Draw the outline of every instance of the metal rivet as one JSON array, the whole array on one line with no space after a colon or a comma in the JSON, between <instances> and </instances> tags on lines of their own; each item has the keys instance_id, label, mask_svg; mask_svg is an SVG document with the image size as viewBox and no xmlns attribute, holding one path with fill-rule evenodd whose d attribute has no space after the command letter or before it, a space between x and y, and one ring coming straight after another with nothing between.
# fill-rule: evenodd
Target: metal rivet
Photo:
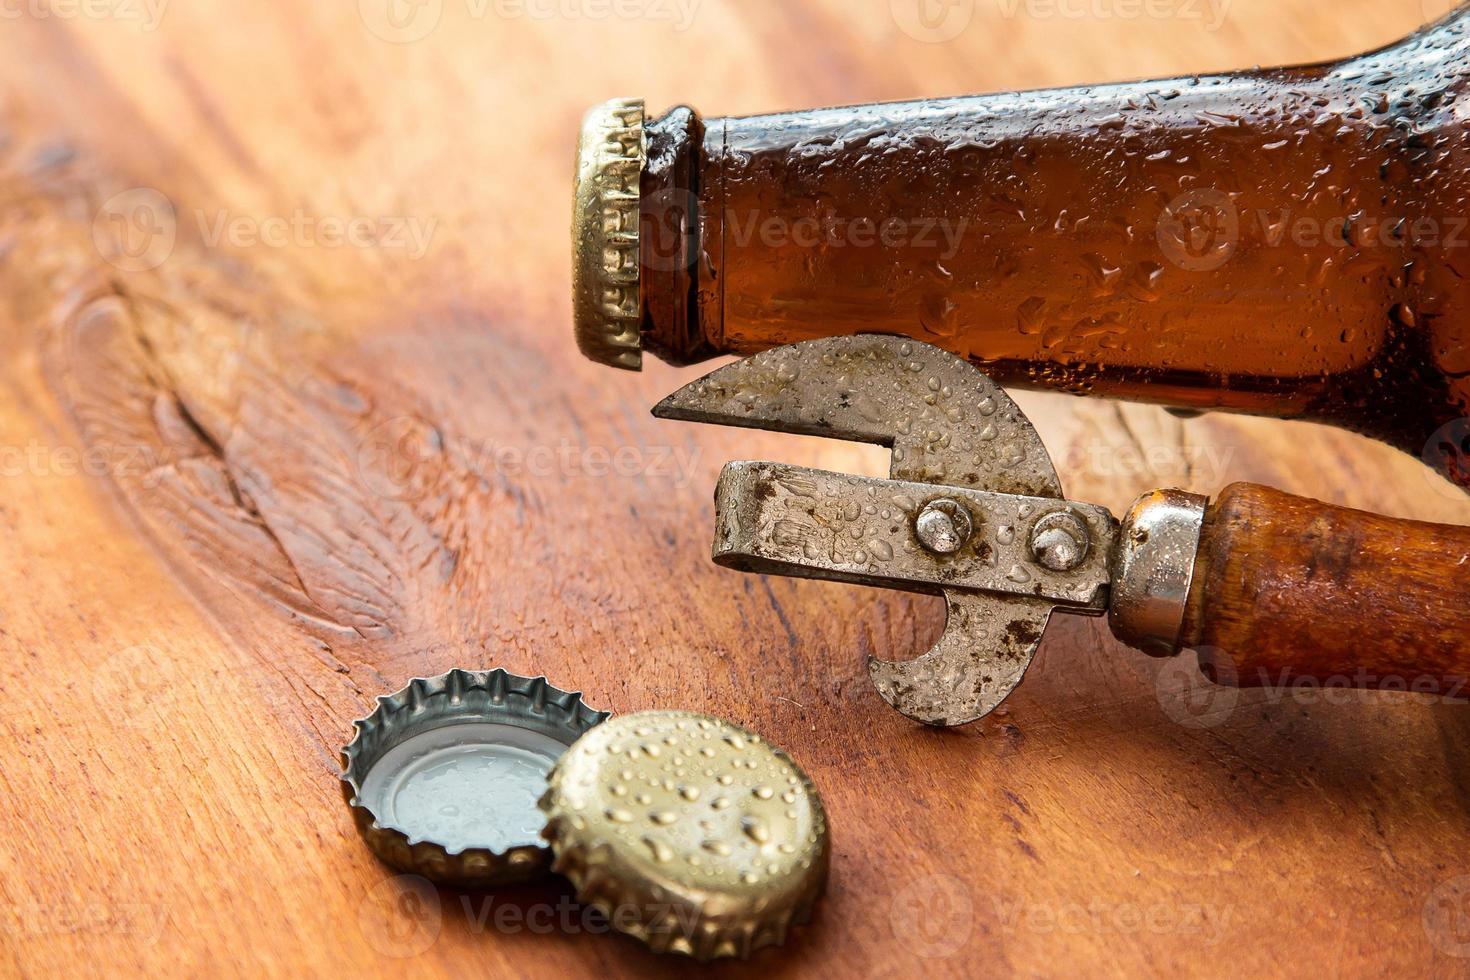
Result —
<instances>
[{"instance_id":1,"label":"metal rivet","mask_svg":"<svg viewBox=\"0 0 1470 980\"><path fill-rule=\"evenodd\" d=\"M963 548L973 534L973 521L967 509L955 500L945 498L931 502L923 508L915 520L915 533L921 545L930 552L942 555L951 555Z\"/></svg>"},{"instance_id":2,"label":"metal rivet","mask_svg":"<svg viewBox=\"0 0 1470 980\"><path fill-rule=\"evenodd\" d=\"M1090 534L1085 523L1073 513L1065 511L1051 513L1039 520L1033 529L1031 540L1032 555L1036 563L1049 570L1057 572L1069 572L1081 566L1086 559L1090 550Z\"/></svg>"}]
</instances>

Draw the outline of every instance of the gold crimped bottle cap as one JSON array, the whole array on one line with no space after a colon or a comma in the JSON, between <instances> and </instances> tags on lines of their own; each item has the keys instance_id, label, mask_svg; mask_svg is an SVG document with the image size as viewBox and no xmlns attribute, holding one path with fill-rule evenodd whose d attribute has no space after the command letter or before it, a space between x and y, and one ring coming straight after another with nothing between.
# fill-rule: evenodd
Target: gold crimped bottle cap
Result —
<instances>
[{"instance_id":1,"label":"gold crimped bottle cap","mask_svg":"<svg viewBox=\"0 0 1470 980\"><path fill-rule=\"evenodd\" d=\"M553 869L572 880L580 900L599 908L616 929L632 934L659 951L685 953L701 960L748 956L758 948L783 943L792 924L806 921L825 885L829 863L828 827L820 797L808 777L784 752L743 728L706 716L683 712L648 712L617 718L590 731L555 765L541 807L548 817L544 833L555 854Z\"/></svg>"},{"instance_id":2,"label":"gold crimped bottle cap","mask_svg":"<svg viewBox=\"0 0 1470 980\"><path fill-rule=\"evenodd\" d=\"M491 887L527 881L546 873L552 857L540 835L545 821L537 807L549 770L576 740L610 716L586 706L579 693L559 690L540 678L523 677L499 669L483 672L456 670L437 677L415 679L395 694L379 698L375 712L355 722L356 736L343 750L342 789L361 836L377 856L396 869L460 887Z\"/></svg>"},{"instance_id":3,"label":"gold crimped bottle cap","mask_svg":"<svg viewBox=\"0 0 1470 980\"><path fill-rule=\"evenodd\" d=\"M573 308L575 337L584 355L603 364L633 370L641 369L639 231L640 209L640 181L645 162L644 103L637 99L615 99L593 109L585 116L579 141L572 231L573 245Z\"/></svg>"}]
</instances>

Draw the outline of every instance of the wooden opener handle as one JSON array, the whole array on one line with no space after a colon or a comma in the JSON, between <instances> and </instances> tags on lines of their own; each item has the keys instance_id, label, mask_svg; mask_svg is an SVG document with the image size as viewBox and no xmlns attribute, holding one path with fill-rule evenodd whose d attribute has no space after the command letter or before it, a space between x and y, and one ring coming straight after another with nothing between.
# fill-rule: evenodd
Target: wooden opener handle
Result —
<instances>
[{"instance_id":1,"label":"wooden opener handle","mask_svg":"<svg viewBox=\"0 0 1470 980\"><path fill-rule=\"evenodd\" d=\"M1183 647L1199 649L1207 673L1218 683L1241 687L1286 686L1309 677L1325 684L1459 695L1470 675L1470 528L1397 520L1293 496L1261 486L1240 484L1229 487L1207 510L1181 637Z\"/></svg>"}]
</instances>

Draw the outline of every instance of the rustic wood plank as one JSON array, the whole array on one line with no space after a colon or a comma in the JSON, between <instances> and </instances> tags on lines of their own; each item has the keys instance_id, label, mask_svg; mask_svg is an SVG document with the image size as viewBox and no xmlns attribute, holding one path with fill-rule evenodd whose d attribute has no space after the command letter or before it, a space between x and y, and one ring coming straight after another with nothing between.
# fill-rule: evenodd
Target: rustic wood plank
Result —
<instances>
[{"instance_id":1,"label":"rustic wood plank","mask_svg":"<svg viewBox=\"0 0 1470 980\"><path fill-rule=\"evenodd\" d=\"M1407 697L1198 691L1181 664L1155 664L1114 644L1100 622L1059 618L1026 683L1003 713L963 733L923 732L888 711L868 687L862 657L920 651L939 629L936 604L817 583L747 578L709 565L710 487L726 458L761 457L873 473L876 455L853 447L655 423L646 408L695 374L656 366L634 378L581 362L568 330L566 210L575 124L584 107L615 93L646 94L653 106L684 99L713 114L1066 83L1329 57L1394 39L1423 18L1420 0L1234 0L1216 31L1191 18L1035 17L982 1L969 28L947 44L921 44L899 31L887 3L703 1L690 21L474 16L497 8L446 0L438 26L414 44L382 41L381 4L170 3L155 31L123 17L25 16L0 31L0 330L8 349L0 398L0 570L4 764L0 769L0 969L40 977L83 966L153 974L679 975L687 967L587 930L496 929L481 896L409 894L359 846L336 789L336 752L375 695L455 665L544 672L610 709L703 709L752 726L790 749L824 790L836 834L832 890L814 925L752 969L876 975L1285 973L1310 963L1347 974L1463 971L1452 933L1424 910L1456 890L1470 833L1470 711ZM1410 459L1342 432L1232 417L1180 422L1155 410L1021 393L1074 494L1115 508L1160 482L1210 493L1240 479L1404 518L1469 524L1470 503ZM321 222L385 218L399 230L373 247L334 244ZM525 910L564 899L554 882L493 899ZM164 199L173 222L119 226Z\"/></svg>"}]
</instances>

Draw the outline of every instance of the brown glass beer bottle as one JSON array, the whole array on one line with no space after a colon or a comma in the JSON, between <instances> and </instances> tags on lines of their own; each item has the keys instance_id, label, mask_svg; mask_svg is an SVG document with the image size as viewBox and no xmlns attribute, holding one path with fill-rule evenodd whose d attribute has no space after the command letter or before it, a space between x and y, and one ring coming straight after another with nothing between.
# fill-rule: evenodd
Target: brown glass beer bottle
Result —
<instances>
[{"instance_id":1,"label":"brown glass beer bottle","mask_svg":"<svg viewBox=\"0 0 1470 980\"><path fill-rule=\"evenodd\" d=\"M621 367L638 368L642 349L677 364L838 334L876 332L907 334L970 358L1004 384L1321 421L1364 432L1417 454L1445 451L1435 463L1470 485L1470 94L1470 13L1461 12L1395 45L1342 62L1156 81L711 120L683 106L645 125L641 102L620 100L594 110L584 127L577 196L577 332L587 355Z\"/></svg>"}]
</instances>

